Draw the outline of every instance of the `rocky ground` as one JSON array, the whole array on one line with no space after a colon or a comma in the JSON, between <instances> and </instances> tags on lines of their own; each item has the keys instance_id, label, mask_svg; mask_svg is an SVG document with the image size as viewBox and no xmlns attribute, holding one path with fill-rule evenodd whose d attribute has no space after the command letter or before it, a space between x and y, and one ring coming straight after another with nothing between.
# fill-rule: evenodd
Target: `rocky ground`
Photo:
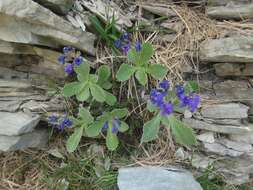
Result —
<instances>
[{"instance_id":1,"label":"rocky ground","mask_svg":"<svg viewBox=\"0 0 253 190\"><path fill-rule=\"evenodd\" d=\"M166 153L158 154L150 146L146 153L147 160L140 159L135 155L130 157L130 163L117 164L117 168L129 164L141 166L165 163L179 163L193 168L195 176L212 166L217 173L221 174L226 183L233 187L251 182L253 173L253 24L253 2L249 0L241 0L175 1L171 0L163 2L155 1L140 1L74 0L0 0L0 141L1 158L0 187L4 189L47 189L51 179L49 173L53 171L53 167L61 168L63 164L75 162L72 158L67 157L63 148L58 144L65 140L57 134L52 137L48 148L49 134L46 118L53 113L62 114L66 111L65 101L59 92L65 77L63 66L58 63L57 59L63 46L70 45L81 50L89 61L96 63L105 60L105 50L98 41L99 37L92 28L88 16L97 15L103 22L114 13L119 30L132 27L136 24L143 25L146 33L143 37L151 40L157 51L154 59L168 66L170 72L168 78L174 81L194 79L199 82L202 102L199 112L193 115L187 111L184 115L183 121L196 131L199 147L195 152L186 147L178 147L165 141ZM136 186L136 190L143 189L148 190L147 183L151 178L156 185L156 189L163 189L177 185L177 189L202 189L189 172L176 168L137 168L119 170L118 185L120 190L127 190L129 185ZM56 178L60 184L69 183L66 178ZM35 160L41 164L34 167L27 166ZM41 166L47 168L47 175L41 171ZM36 180L36 184L27 179L26 175ZM30 150L26 148L39 148L43 151ZM171 182L166 184L160 183L165 180ZM91 143L86 143L83 147L88 147ZM11 152L17 150L23 150L23 152ZM41 176L47 178L42 181ZM107 63L110 64L110 58ZM11 163L12 167L8 168Z\"/></svg>"}]
</instances>

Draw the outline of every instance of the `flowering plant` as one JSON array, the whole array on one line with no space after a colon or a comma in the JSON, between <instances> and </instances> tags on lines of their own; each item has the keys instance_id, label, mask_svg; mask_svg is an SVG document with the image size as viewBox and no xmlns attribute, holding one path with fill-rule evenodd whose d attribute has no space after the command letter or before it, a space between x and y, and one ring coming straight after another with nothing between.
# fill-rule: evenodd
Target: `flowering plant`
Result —
<instances>
[{"instance_id":1,"label":"flowering plant","mask_svg":"<svg viewBox=\"0 0 253 190\"><path fill-rule=\"evenodd\" d=\"M107 146L109 150L115 150L119 144L118 133L126 132L129 128L128 124L124 121L129 115L128 109L118 105L122 108L116 108L115 106L117 99L110 91L112 87L111 78L111 69L106 65L100 66L95 72L91 72L89 63L85 61L81 54L71 47L64 47L63 54L59 58L59 62L66 65L65 72L70 75L76 76L77 81L66 83L63 88L63 95L66 97L75 97L81 104L76 117L72 116L68 118L66 113L63 118L60 119L54 116L49 116L49 122L58 129L62 130L66 127L72 127L74 131L67 141L67 151L72 152L77 148L82 136L91 137L95 137L100 136L105 137ZM122 50L124 55L126 55L130 64L121 64L116 74L117 80L122 82L128 80L133 74L142 86L146 86L149 76L153 77L154 79L161 80L158 87L150 91L150 98L147 102L147 109L153 113L153 118L144 124L141 142L147 142L157 138L160 126L170 127L175 137L177 142L186 145L192 145L196 143L193 131L182 123L175 115L176 112L180 113L184 109L188 109L192 112L195 112L200 102L200 97L194 93L198 88L195 82L189 82L182 86L176 86L173 90L169 81L162 79L167 75L167 70L163 65L157 64L151 64L150 60L153 55L154 51L150 43L140 43L138 40L132 48L130 38L128 33L124 33L120 38L115 40L115 47ZM93 101L103 106L104 112L92 109ZM82 107L86 104L86 108Z\"/></svg>"}]
</instances>

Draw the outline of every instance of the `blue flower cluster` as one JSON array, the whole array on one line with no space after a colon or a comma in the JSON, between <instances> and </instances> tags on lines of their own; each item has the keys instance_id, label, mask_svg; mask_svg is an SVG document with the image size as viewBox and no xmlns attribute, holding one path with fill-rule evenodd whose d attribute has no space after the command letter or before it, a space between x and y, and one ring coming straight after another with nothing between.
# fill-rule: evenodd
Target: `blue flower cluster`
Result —
<instances>
[{"instance_id":1,"label":"blue flower cluster","mask_svg":"<svg viewBox=\"0 0 253 190\"><path fill-rule=\"evenodd\" d=\"M112 133L117 134L119 130L121 123L119 119L118 118L114 118L112 122ZM103 126L102 131L106 131L109 127L109 123L110 122L106 121Z\"/></svg>"},{"instance_id":2,"label":"blue flower cluster","mask_svg":"<svg viewBox=\"0 0 253 190\"><path fill-rule=\"evenodd\" d=\"M66 62L65 70L64 68L65 73L70 74L72 74L74 70L74 65L79 65L83 63L83 57L79 55L75 55L75 49L72 47L64 47L63 50L63 55L62 55L58 57L58 61L62 64L65 64Z\"/></svg>"},{"instance_id":3,"label":"blue flower cluster","mask_svg":"<svg viewBox=\"0 0 253 190\"><path fill-rule=\"evenodd\" d=\"M164 80L159 83L159 88L157 89L152 89L150 95L150 99L153 105L154 105L160 109L160 113L162 116L166 116L171 114L173 111L173 105L170 101L166 102L165 99L166 95L167 96L169 88L170 88L170 82L166 80ZM180 85L179 85L175 87L176 93L176 94L180 102L180 107L187 107L191 112L195 112L197 109L200 103L200 96L196 94L191 93L188 95L186 95L184 87Z\"/></svg>"},{"instance_id":4,"label":"blue flower cluster","mask_svg":"<svg viewBox=\"0 0 253 190\"><path fill-rule=\"evenodd\" d=\"M183 86L179 85L177 86L176 87L176 94L178 98L180 101L180 107L187 107L191 112L195 112L197 109L200 103L200 96L196 94L192 93L191 92L188 96L185 94L185 90Z\"/></svg>"},{"instance_id":5,"label":"blue flower cluster","mask_svg":"<svg viewBox=\"0 0 253 190\"><path fill-rule=\"evenodd\" d=\"M129 33L125 32L124 32L120 38L116 40L115 40L114 44L117 49L122 49L124 55L127 55L129 50L131 49L131 46L130 37ZM141 48L141 44L140 41L137 41L135 45L135 48L137 52L140 52L142 47Z\"/></svg>"},{"instance_id":6,"label":"blue flower cluster","mask_svg":"<svg viewBox=\"0 0 253 190\"><path fill-rule=\"evenodd\" d=\"M168 93L169 87L170 89L170 85L169 81L165 80L164 80L159 83L159 89L152 89L150 95L150 99L152 103L153 104L160 109L160 113L162 116L166 116L172 114L173 112L173 105L170 101L166 102L165 99L165 98Z\"/></svg>"},{"instance_id":7,"label":"blue flower cluster","mask_svg":"<svg viewBox=\"0 0 253 190\"><path fill-rule=\"evenodd\" d=\"M65 127L70 127L74 124L73 123L67 116L67 113L66 115L65 113L63 117L55 116L57 115L52 115L48 117L48 123L50 124L55 128L60 129L58 130L63 131Z\"/></svg>"}]
</instances>

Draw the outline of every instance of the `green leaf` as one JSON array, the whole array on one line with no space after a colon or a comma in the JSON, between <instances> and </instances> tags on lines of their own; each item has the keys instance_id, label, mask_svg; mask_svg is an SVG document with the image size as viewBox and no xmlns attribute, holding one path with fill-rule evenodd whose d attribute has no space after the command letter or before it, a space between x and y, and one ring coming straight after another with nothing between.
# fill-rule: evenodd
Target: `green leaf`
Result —
<instances>
[{"instance_id":1,"label":"green leaf","mask_svg":"<svg viewBox=\"0 0 253 190\"><path fill-rule=\"evenodd\" d=\"M77 100L82 102L87 100L90 96L89 84L86 82L86 83L79 93L76 95Z\"/></svg>"},{"instance_id":2,"label":"green leaf","mask_svg":"<svg viewBox=\"0 0 253 190\"><path fill-rule=\"evenodd\" d=\"M92 16L90 17L89 18L89 19L92 25L96 30L102 37L102 38L106 39L107 38L107 34L103 27L102 26L100 22L97 18L98 17Z\"/></svg>"},{"instance_id":3,"label":"green leaf","mask_svg":"<svg viewBox=\"0 0 253 190\"><path fill-rule=\"evenodd\" d=\"M107 148L112 151L116 150L117 146L118 148L119 141L117 135L117 134L112 133L112 125L109 121L109 127L107 131L106 142Z\"/></svg>"},{"instance_id":4,"label":"green leaf","mask_svg":"<svg viewBox=\"0 0 253 190\"><path fill-rule=\"evenodd\" d=\"M136 50L135 49L131 49L128 53L128 59L129 61L134 63L136 65L146 65L149 61L153 55L154 52L153 49L152 45L149 43L143 43L142 46L142 48L140 52L136 52Z\"/></svg>"},{"instance_id":5,"label":"green leaf","mask_svg":"<svg viewBox=\"0 0 253 190\"><path fill-rule=\"evenodd\" d=\"M103 65L99 67L98 71L98 75L99 79L97 80L101 81L105 81L109 79L107 78L109 78L111 74L109 66L105 65Z\"/></svg>"},{"instance_id":6,"label":"green leaf","mask_svg":"<svg viewBox=\"0 0 253 190\"><path fill-rule=\"evenodd\" d=\"M144 124L143 129L143 134L141 140L141 142L148 142L153 140L157 138L157 136L160 126L160 121L161 119L159 115L158 115L151 120Z\"/></svg>"},{"instance_id":7,"label":"green leaf","mask_svg":"<svg viewBox=\"0 0 253 190\"><path fill-rule=\"evenodd\" d=\"M120 132L126 132L129 128L128 124L122 121L121 122L119 129Z\"/></svg>"},{"instance_id":8,"label":"green leaf","mask_svg":"<svg viewBox=\"0 0 253 190\"><path fill-rule=\"evenodd\" d=\"M163 79L166 75L168 71L168 70L165 66L158 64L153 64L151 65L150 65L147 71L150 75L151 74L152 77L158 80Z\"/></svg>"},{"instance_id":9,"label":"green leaf","mask_svg":"<svg viewBox=\"0 0 253 190\"><path fill-rule=\"evenodd\" d=\"M84 126L82 126L80 127L75 129L74 133L71 135L67 141L66 145L67 151L71 153L75 151L80 141L83 134L83 132Z\"/></svg>"},{"instance_id":10,"label":"green leaf","mask_svg":"<svg viewBox=\"0 0 253 190\"><path fill-rule=\"evenodd\" d=\"M136 71L135 76L141 85L144 86L146 85L148 80L147 75L144 69L140 69L142 70L137 70L137 73Z\"/></svg>"},{"instance_id":11,"label":"green leaf","mask_svg":"<svg viewBox=\"0 0 253 190\"><path fill-rule=\"evenodd\" d=\"M105 102L109 105L113 106L116 102L117 101L116 97L112 94L106 91L104 91L106 96L105 97Z\"/></svg>"},{"instance_id":12,"label":"green leaf","mask_svg":"<svg viewBox=\"0 0 253 190\"><path fill-rule=\"evenodd\" d=\"M185 92L188 93L194 92L199 90L199 86L197 82L195 81L188 81L185 86Z\"/></svg>"},{"instance_id":13,"label":"green leaf","mask_svg":"<svg viewBox=\"0 0 253 190\"><path fill-rule=\"evenodd\" d=\"M124 109L114 109L111 113L112 118L116 117L120 119L125 117L125 115L126 117L128 113L128 109L126 108L122 108Z\"/></svg>"},{"instance_id":14,"label":"green leaf","mask_svg":"<svg viewBox=\"0 0 253 190\"><path fill-rule=\"evenodd\" d=\"M96 84L92 84L90 87L91 93L95 100L99 102L104 102L105 100L105 96L106 98L105 92L101 87Z\"/></svg>"},{"instance_id":15,"label":"green leaf","mask_svg":"<svg viewBox=\"0 0 253 190\"><path fill-rule=\"evenodd\" d=\"M99 135L103 126L104 122L102 121L103 122L99 121L96 121L89 126L85 128L85 132L88 137L95 137Z\"/></svg>"},{"instance_id":16,"label":"green leaf","mask_svg":"<svg viewBox=\"0 0 253 190\"><path fill-rule=\"evenodd\" d=\"M112 83L108 81L103 81L105 82L98 82L99 85L104 89L108 90L112 88Z\"/></svg>"},{"instance_id":17,"label":"green leaf","mask_svg":"<svg viewBox=\"0 0 253 190\"><path fill-rule=\"evenodd\" d=\"M152 103L149 99L147 102L147 107L148 111L153 112L157 110L158 108L153 104Z\"/></svg>"},{"instance_id":18,"label":"green leaf","mask_svg":"<svg viewBox=\"0 0 253 190\"><path fill-rule=\"evenodd\" d=\"M171 115L167 117L163 117L162 120L165 126L170 127L172 131L172 133L175 137L177 143L184 145L195 145L196 143L196 139L193 130L190 128L185 126L184 123L183 123L174 116L172 115Z\"/></svg>"},{"instance_id":19,"label":"green leaf","mask_svg":"<svg viewBox=\"0 0 253 190\"><path fill-rule=\"evenodd\" d=\"M92 83L97 83L98 81L98 76L94 74L90 74L89 77L89 81Z\"/></svg>"},{"instance_id":20,"label":"green leaf","mask_svg":"<svg viewBox=\"0 0 253 190\"><path fill-rule=\"evenodd\" d=\"M78 82L71 82L73 83L68 83L64 85L63 91L63 95L66 97L70 97L74 95L79 93L83 85L82 83Z\"/></svg>"},{"instance_id":21,"label":"green leaf","mask_svg":"<svg viewBox=\"0 0 253 190\"><path fill-rule=\"evenodd\" d=\"M75 66L74 69L77 74L77 77L80 82L87 81L89 76L90 68L89 64L86 64L84 63L78 66Z\"/></svg>"},{"instance_id":22,"label":"green leaf","mask_svg":"<svg viewBox=\"0 0 253 190\"><path fill-rule=\"evenodd\" d=\"M94 119L88 110L84 108L80 108L79 111L78 116L87 124L89 124L93 122L94 120Z\"/></svg>"},{"instance_id":23,"label":"green leaf","mask_svg":"<svg viewBox=\"0 0 253 190\"><path fill-rule=\"evenodd\" d=\"M119 69L116 75L117 80L121 81L122 82L127 80L134 74L135 70L136 69L132 66L128 64L122 64Z\"/></svg>"}]
</instances>

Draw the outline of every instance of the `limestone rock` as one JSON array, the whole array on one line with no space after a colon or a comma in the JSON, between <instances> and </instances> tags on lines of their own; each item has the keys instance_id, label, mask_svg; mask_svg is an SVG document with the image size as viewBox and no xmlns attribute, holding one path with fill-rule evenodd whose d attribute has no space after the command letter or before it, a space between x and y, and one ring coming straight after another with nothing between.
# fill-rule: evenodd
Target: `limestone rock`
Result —
<instances>
[{"instance_id":1,"label":"limestone rock","mask_svg":"<svg viewBox=\"0 0 253 190\"><path fill-rule=\"evenodd\" d=\"M253 133L246 133L248 134L235 135L237 134L230 135L229 138L234 141L239 142L251 144L253 144Z\"/></svg>"},{"instance_id":2,"label":"limestone rock","mask_svg":"<svg viewBox=\"0 0 253 190\"><path fill-rule=\"evenodd\" d=\"M216 39L210 39L203 42L202 43L200 49L200 61L205 62L211 62L218 63L216 62L235 63L253 63L253 48L252 50L253 37L251 36L235 36L231 37Z\"/></svg>"},{"instance_id":3,"label":"limestone rock","mask_svg":"<svg viewBox=\"0 0 253 190\"><path fill-rule=\"evenodd\" d=\"M71 45L76 47L88 53L93 55L95 51L93 46L95 38L94 34L84 32L80 29L74 28L71 23L56 15L54 13L31 0L25 0L21 1L17 0L7 0L0 2L0 20L1 24L0 31L0 39L5 41L21 43L41 45L51 47L58 47L61 45Z\"/></svg>"},{"instance_id":4,"label":"limestone rock","mask_svg":"<svg viewBox=\"0 0 253 190\"><path fill-rule=\"evenodd\" d=\"M117 183L120 190L155 190L153 189L160 190L174 189L179 190L202 190L202 189L199 183L195 181L195 180L190 172L184 170L172 168L152 167L137 167L133 168L121 168L119 171L118 179Z\"/></svg>"},{"instance_id":5,"label":"limestone rock","mask_svg":"<svg viewBox=\"0 0 253 190\"><path fill-rule=\"evenodd\" d=\"M37 125L40 119L41 118L37 115L31 115L21 112L14 113L4 112L0 112L0 135L6 135L10 136L14 135L18 135L33 131L34 129Z\"/></svg>"},{"instance_id":6,"label":"limestone rock","mask_svg":"<svg viewBox=\"0 0 253 190\"><path fill-rule=\"evenodd\" d=\"M222 138L224 139L220 139L218 140L220 144L222 144L228 148L238 151L242 152L249 153L253 152L253 148L251 144L240 142L233 141L228 139Z\"/></svg>"},{"instance_id":7,"label":"limestone rock","mask_svg":"<svg viewBox=\"0 0 253 190\"><path fill-rule=\"evenodd\" d=\"M48 142L48 139L49 135L47 130L45 129L41 130L36 130L32 132L28 133L18 136L10 136L0 135L0 152L4 152L11 151L19 150L29 148L42 148L46 146Z\"/></svg>"},{"instance_id":8,"label":"limestone rock","mask_svg":"<svg viewBox=\"0 0 253 190\"><path fill-rule=\"evenodd\" d=\"M253 64L246 64L228 63L219 63L214 65L215 71L218 76L223 76L221 77L228 76L253 76Z\"/></svg>"},{"instance_id":9,"label":"limestone rock","mask_svg":"<svg viewBox=\"0 0 253 190\"><path fill-rule=\"evenodd\" d=\"M117 21L116 26L117 24L118 28L126 27L130 27L132 26L132 22L131 21L125 14L117 4L112 1L95 0L91 1L82 0L81 3L84 7L105 21L107 21L109 16L109 18L112 18L113 15L116 21Z\"/></svg>"},{"instance_id":10,"label":"limestone rock","mask_svg":"<svg viewBox=\"0 0 253 190\"><path fill-rule=\"evenodd\" d=\"M73 4L73 0L35 0L33 1L37 2L47 8L58 14L63 15L67 14Z\"/></svg>"},{"instance_id":11,"label":"limestone rock","mask_svg":"<svg viewBox=\"0 0 253 190\"><path fill-rule=\"evenodd\" d=\"M221 0L223 1L219 0L208 0L208 5L211 6L226 6L230 4L232 5L236 5L247 4L251 3L251 0Z\"/></svg>"},{"instance_id":12,"label":"limestone rock","mask_svg":"<svg viewBox=\"0 0 253 190\"><path fill-rule=\"evenodd\" d=\"M238 157L244 154L244 152L238 151L231 149L228 148L221 144L217 143L203 143L204 145L205 151L212 153L219 154L217 155L225 156Z\"/></svg>"},{"instance_id":13,"label":"limestone rock","mask_svg":"<svg viewBox=\"0 0 253 190\"><path fill-rule=\"evenodd\" d=\"M214 143L215 142L214 133L212 132L206 132L204 133L203 133L199 135L196 136L197 139L202 142L210 143Z\"/></svg>"},{"instance_id":14,"label":"limestone rock","mask_svg":"<svg viewBox=\"0 0 253 190\"><path fill-rule=\"evenodd\" d=\"M202 106L201 113L204 118L225 119L234 119L247 118L248 116L247 111L248 113L249 107L242 104L233 103L229 103L227 104L219 104L207 105L203 107Z\"/></svg>"},{"instance_id":15,"label":"limestone rock","mask_svg":"<svg viewBox=\"0 0 253 190\"><path fill-rule=\"evenodd\" d=\"M206 123L206 122L194 119L183 119L183 122L188 126L194 129L199 129L216 132L218 133L231 134L244 134L249 132L253 132L253 125L249 124L250 125L231 126L233 125L221 125Z\"/></svg>"},{"instance_id":16,"label":"limestone rock","mask_svg":"<svg viewBox=\"0 0 253 190\"><path fill-rule=\"evenodd\" d=\"M236 19L240 20L249 18L253 18L253 4L245 4L235 5L231 4L230 6L221 6L207 7L207 15L212 18L219 19Z\"/></svg>"},{"instance_id":17,"label":"limestone rock","mask_svg":"<svg viewBox=\"0 0 253 190\"><path fill-rule=\"evenodd\" d=\"M214 122L214 124L225 125L231 125L238 126L242 125L242 123L241 119L216 119L202 118L205 122L213 124Z\"/></svg>"}]
</instances>

